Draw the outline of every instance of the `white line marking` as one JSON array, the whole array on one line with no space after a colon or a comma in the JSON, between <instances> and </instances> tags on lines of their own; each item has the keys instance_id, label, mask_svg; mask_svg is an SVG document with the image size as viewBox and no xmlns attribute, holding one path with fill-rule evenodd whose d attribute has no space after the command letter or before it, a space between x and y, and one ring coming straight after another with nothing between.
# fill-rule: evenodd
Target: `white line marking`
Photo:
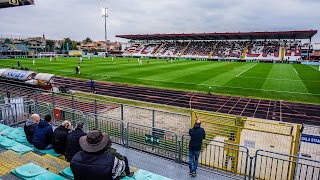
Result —
<instances>
[{"instance_id":1,"label":"white line marking","mask_svg":"<svg viewBox=\"0 0 320 180\"><path fill-rule=\"evenodd\" d=\"M240 73L241 74L236 75L236 77L237 77L244 73L250 69L257 65L256 63L255 65L254 65Z\"/></svg>"},{"instance_id":2,"label":"white line marking","mask_svg":"<svg viewBox=\"0 0 320 180\"><path fill-rule=\"evenodd\" d=\"M263 78L253 77L239 76L240 78L255 79L269 80L284 81L291 81L296 82L294 81L299 82L319 82L320 84L320 81L305 80L299 80L285 79L270 78Z\"/></svg>"},{"instance_id":3,"label":"white line marking","mask_svg":"<svg viewBox=\"0 0 320 180\"><path fill-rule=\"evenodd\" d=\"M295 68L293 68L297 75L299 75Z\"/></svg>"},{"instance_id":4,"label":"white line marking","mask_svg":"<svg viewBox=\"0 0 320 180\"><path fill-rule=\"evenodd\" d=\"M316 70L317 71L319 71L316 67L309 65L308 66Z\"/></svg>"},{"instance_id":5,"label":"white line marking","mask_svg":"<svg viewBox=\"0 0 320 180\"><path fill-rule=\"evenodd\" d=\"M212 87L223 88L240 89L249 90L254 90L270 92L286 93L291 94L309 95L311 95L320 96L320 94L307 93L299 92L283 91L273 90L261 89L251 88L247 88L231 86L223 86L208 84L201 84L189 83L177 82L171 81L155 80L151 79L137 78L126 77L118 76L110 76L96 75L94 76L98 76L105 77L102 79L113 78L119 78L128 79L143 80L157 82L171 83L180 84L190 85L199 86L204 86L208 87L208 86ZM91 76L93 76L92 74Z\"/></svg>"}]
</instances>

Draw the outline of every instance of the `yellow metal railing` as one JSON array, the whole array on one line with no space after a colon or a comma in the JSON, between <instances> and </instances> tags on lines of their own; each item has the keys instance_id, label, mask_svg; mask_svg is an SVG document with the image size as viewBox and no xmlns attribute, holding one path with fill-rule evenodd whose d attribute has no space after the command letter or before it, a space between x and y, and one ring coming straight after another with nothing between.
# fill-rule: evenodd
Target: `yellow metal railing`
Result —
<instances>
[{"instance_id":1,"label":"yellow metal railing","mask_svg":"<svg viewBox=\"0 0 320 180\"><path fill-rule=\"evenodd\" d=\"M180 58L182 56L187 49L188 47L191 43L190 41L187 46L182 50L179 56Z\"/></svg>"},{"instance_id":2,"label":"yellow metal railing","mask_svg":"<svg viewBox=\"0 0 320 180\"><path fill-rule=\"evenodd\" d=\"M137 48L138 50L141 45L142 47L142 44L141 44L136 48L134 50L130 55L131 57L137 50Z\"/></svg>"},{"instance_id":3,"label":"yellow metal railing","mask_svg":"<svg viewBox=\"0 0 320 180\"><path fill-rule=\"evenodd\" d=\"M285 52L285 48L283 44L281 48L281 53L280 60L284 60Z\"/></svg>"},{"instance_id":4,"label":"yellow metal railing","mask_svg":"<svg viewBox=\"0 0 320 180\"><path fill-rule=\"evenodd\" d=\"M211 58L213 54L216 49L216 44L215 46L214 44L213 49L210 53L208 57L209 58Z\"/></svg>"},{"instance_id":5,"label":"yellow metal railing","mask_svg":"<svg viewBox=\"0 0 320 180\"><path fill-rule=\"evenodd\" d=\"M163 42L153 55L154 57L158 54L156 53L160 53L159 52L163 47L165 44Z\"/></svg>"},{"instance_id":6,"label":"yellow metal railing","mask_svg":"<svg viewBox=\"0 0 320 180\"><path fill-rule=\"evenodd\" d=\"M245 60L245 56L246 57L249 45L248 43L247 43L242 55L241 60Z\"/></svg>"},{"instance_id":7,"label":"yellow metal railing","mask_svg":"<svg viewBox=\"0 0 320 180\"><path fill-rule=\"evenodd\" d=\"M12 44L9 45L15 50L17 50L17 48Z\"/></svg>"}]
</instances>

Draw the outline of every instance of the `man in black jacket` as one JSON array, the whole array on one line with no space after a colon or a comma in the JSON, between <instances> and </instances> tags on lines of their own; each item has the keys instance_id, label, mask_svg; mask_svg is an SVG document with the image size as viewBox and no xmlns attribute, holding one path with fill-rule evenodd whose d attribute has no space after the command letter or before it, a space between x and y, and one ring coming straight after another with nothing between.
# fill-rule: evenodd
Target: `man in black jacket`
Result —
<instances>
[{"instance_id":1,"label":"man in black jacket","mask_svg":"<svg viewBox=\"0 0 320 180\"><path fill-rule=\"evenodd\" d=\"M87 136L82 136L79 140L80 145L83 150L74 155L71 161L70 166L74 176L74 180L111 180L115 179L120 176L123 172L125 168L125 163L109 153L105 153L105 148L109 142L110 138L107 133L102 134L100 130L94 130L87 133Z\"/></svg>"},{"instance_id":2,"label":"man in black jacket","mask_svg":"<svg viewBox=\"0 0 320 180\"><path fill-rule=\"evenodd\" d=\"M63 154L65 153L67 137L71 128L71 124L70 121L63 121L61 125L54 130L53 135L53 139L52 146L55 152L59 154Z\"/></svg>"},{"instance_id":3,"label":"man in black jacket","mask_svg":"<svg viewBox=\"0 0 320 180\"><path fill-rule=\"evenodd\" d=\"M188 152L189 160L189 165L190 175L194 177L196 176L196 172L198 164L198 160L200 153L201 148L203 139L205 139L205 130L199 126L201 125L201 120L197 120L193 128L189 130L189 134L191 137L189 144L189 154Z\"/></svg>"},{"instance_id":4,"label":"man in black jacket","mask_svg":"<svg viewBox=\"0 0 320 180\"><path fill-rule=\"evenodd\" d=\"M30 119L25 123L24 130L26 137L28 142L32 144L33 135L37 125L38 124L40 120L40 116L37 114L32 114L31 117L31 121Z\"/></svg>"},{"instance_id":5,"label":"man in black jacket","mask_svg":"<svg viewBox=\"0 0 320 180\"><path fill-rule=\"evenodd\" d=\"M84 124L83 122L79 122L76 127L76 129L69 133L69 134L67 137L66 147L65 154L65 159L69 162L70 162L73 156L80 151L82 151L82 149L80 146L79 141L80 137L87 135L85 134L87 133L83 132L84 128Z\"/></svg>"}]
</instances>

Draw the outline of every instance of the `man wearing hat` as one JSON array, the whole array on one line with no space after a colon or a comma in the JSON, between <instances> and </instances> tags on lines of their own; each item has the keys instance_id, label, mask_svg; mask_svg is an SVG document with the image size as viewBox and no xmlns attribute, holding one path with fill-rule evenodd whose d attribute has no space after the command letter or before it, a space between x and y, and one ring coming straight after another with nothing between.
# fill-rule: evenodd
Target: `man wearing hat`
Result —
<instances>
[{"instance_id":1,"label":"man wearing hat","mask_svg":"<svg viewBox=\"0 0 320 180\"><path fill-rule=\"evenodd\" d=\"M72 158L70 166L74 176L74 180L86 180L97 179L111 180L115 179L122 174L125 169L125 162L120 160L111 154L109 153L105 153L105 147L110 143L110 136L106 133L102 134L100 130L94 130L89 132L88 132L86 136L82 136L79 140L79 144L83 150L79 152Z\"/></svg>"}]
</instances>

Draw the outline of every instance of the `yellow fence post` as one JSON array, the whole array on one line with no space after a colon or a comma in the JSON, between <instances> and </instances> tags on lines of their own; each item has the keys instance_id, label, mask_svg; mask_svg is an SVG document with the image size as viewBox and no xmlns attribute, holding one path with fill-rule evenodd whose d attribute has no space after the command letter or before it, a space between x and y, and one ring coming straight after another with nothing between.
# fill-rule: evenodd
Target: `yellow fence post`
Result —
<instances>
[{"instance_id":1,"label":"yellow fence post","mask_svg":"<svg viewBox=\"0 0 320 180\"><path fill-rule=\"evenodd\" d=\"M299 145L301 133L301 126L299 123L296 128L295 139L294 138L293 154L291 155L295 156L298 156ZM295 170L296 164L296 159L298 158L293 157L291 163L292 161L292 166L291 170L290 179L293 179L294 177Z\"/></svg>"},{"instance_id":2,"label":"yellow fence post","mask_svg":"<svg viewBox=\"0 0 320 180\"><path fill-rule=\"evenodd\" d=\"M194 109L193 109L191 113L191 126L192 128L195 123L195 118L196 120L195 116L195 112L196 113Z\"/></svg>"}]
</instances>

